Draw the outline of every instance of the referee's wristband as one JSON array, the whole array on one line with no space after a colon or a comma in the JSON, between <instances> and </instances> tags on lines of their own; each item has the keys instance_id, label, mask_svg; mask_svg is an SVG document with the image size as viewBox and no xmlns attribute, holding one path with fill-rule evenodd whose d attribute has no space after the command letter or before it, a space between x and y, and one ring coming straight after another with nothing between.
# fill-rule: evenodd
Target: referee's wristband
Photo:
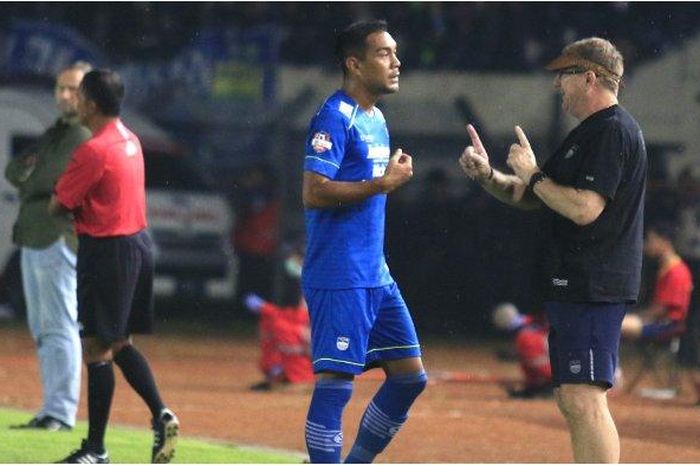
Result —
<instances>
[{"instance_id":1,"label":"referee's wristband","mask_svg":"<svg viewBox=\"0 0 700 465\"><path fill-rule=\"evenodd\" d=\"M534 191L535 185L544 180L548 176L544 172L540 170L533 174L530 179L528 184L528 188L532 191Z\"/></svg>"}]
</instances>

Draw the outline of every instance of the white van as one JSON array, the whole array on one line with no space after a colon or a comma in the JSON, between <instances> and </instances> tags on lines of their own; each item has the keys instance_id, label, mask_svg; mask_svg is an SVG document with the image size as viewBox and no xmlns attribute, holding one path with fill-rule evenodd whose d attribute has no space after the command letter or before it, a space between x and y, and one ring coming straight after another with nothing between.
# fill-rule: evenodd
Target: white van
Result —
<instances>
[{"instance_id":1,"label":"white van","mask_svg":"<svg viewBox=\"0 0 700 465\"><path fill-rule=\"evenodd\" d=\"M143 117L126 111L122 116L123 121L141 139L146 166L146 181L149 231L155 243L156 270L155 289L156 296L186 297L216 299L233 299L235 288L236 263L229 239L233 224L232 212L223 195L213 191L187 155L165 132ZM38 86L0 87L0 167L3 172L10 159L38 137L57 117L53 95L49 90ZM0 175L0 275L19 272L15 267L6 268L17 248L12 242L12 228L17 216L19 206L17 191L4 177ZM14 276L5 276L4 283L16 283L20 280Z\"/></svg>"}]
</instances>

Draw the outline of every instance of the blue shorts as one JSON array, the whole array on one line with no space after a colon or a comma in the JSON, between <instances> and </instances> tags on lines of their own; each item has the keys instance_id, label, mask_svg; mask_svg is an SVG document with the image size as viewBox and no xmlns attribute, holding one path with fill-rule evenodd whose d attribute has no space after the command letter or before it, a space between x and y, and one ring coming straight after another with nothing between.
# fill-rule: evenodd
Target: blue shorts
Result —
<instances>
[{"instance_id":1,"label":"blue shorts","mask_svg":"<svg viewBox=\"0 0 700 465\"><path fill-rule=\"evenodd\" d=\"M330 371L352 374L359 374L383 361L417 357L422 356L414 324L396 283L384 287L348 289L343 290L304 288L304 294L307 304L311 321L311 333L312 359L314 372Z\"/></svg>"},{"instance_id":2,"label":"blue shorts","mask_svg":"<svg viewBox=\"0 0 700 465\"><path fill-rule=\"evenodd\" d=\"M557 387L563 384L594 384L609 388L613 386L614 375L618 362L621 324L628 307L626 303L583 303L545 302L545 309L550 323L549 346L553 386Z\"/></svg>"},{"instance_id":3,"label":"blue shorts","mask_svg":"<svg viewBox=\"0 0 700 465\"><path fill-rule=\"evenodd\" d=\"M648 341L663 342L669 341L675 337L680 335L684 332L685 328L684 322L670 321L666 321L668 322L644 324L642 328L641 338Z\"/></svg>"}]
</instances>

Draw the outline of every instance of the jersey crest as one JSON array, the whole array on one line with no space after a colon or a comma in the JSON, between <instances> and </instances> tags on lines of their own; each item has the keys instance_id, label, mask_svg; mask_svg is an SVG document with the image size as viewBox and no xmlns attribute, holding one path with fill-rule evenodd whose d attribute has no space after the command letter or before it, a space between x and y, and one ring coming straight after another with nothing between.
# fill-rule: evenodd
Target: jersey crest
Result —
<instances>
[{"instance_id":1,"label":"jersey crest","mask_svg":"<svg viewBox=\"0 0 700 465\"><path fill-rule=\"evenodd\" d=\"M323 131L319 131L314 134L311 141L311 145L313 149L316 153L322 153L331 149L333 145L331 141L331 137L328 133Z\"/></svg>"}]
</instances>

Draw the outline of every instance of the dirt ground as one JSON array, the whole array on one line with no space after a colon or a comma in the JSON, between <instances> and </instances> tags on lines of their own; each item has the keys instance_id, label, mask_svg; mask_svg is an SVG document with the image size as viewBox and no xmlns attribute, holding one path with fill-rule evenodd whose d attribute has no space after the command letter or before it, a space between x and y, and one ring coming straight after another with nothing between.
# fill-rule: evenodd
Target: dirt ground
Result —
<instances>
[{"instance_id":1,"label":"dirt ground","mask_svg":"<svg viewBox=\"0 0 700 465\"><path fill-rule=\"evenodd\" d=\"M136 343L150 359L167 404L177 412L181 420L183 435L224 440L240 444L259 445L305 452L303 429L310 391L259 393L248 391L247 386L260 379L256 368L257 348L255 339L249 336L196 335L183 337L171 332L136 339ZM491 382L432 383L413 407L410 419L380 459L384 462L571 462L572 454L565 425L552 400L510 401L499 386ZM685 389L678 398L668 401L647 400L633 395L620 394L609 400L622 440L622 461L627 462L700 462L700 408L692 407L691 389ZM41 406L37 363L33 344L25 327L0 323L0 405L33 410ZM493 347L468 343L458 346L423 341L424 359L428 371L457 370L482 375L518 376L514 363L499 362L493 354ZM117 370L117 387L111 422L148 428L148 413L141 401L129 388ZM353 397L345 413L345 454L353 442L359 418L380 382L377 376L365 376L356 383ZM87 417L84 381L79 418Z\"/></svg>"}]
</instances>

